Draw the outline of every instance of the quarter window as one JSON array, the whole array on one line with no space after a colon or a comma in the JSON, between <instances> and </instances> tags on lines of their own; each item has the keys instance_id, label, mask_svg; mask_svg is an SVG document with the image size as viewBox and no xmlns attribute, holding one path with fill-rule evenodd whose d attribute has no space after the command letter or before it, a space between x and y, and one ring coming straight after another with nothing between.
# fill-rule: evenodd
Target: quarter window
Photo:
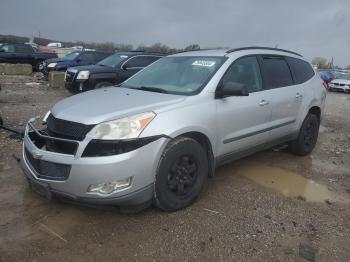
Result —
<instances>
[{"instance_id":1,"label":"quarter window","mask_svg":"<svg viewBox=\"0 0 350 262\"><path fill-rule=\"evenodd\" d=\"M251 56L249 57L245 57L238 60L233 63L225 74L222 79L222 84L229 82L234 82L239 83L245 85L249 93L256 92L262 90L262 82L261 78L259 65L255 56Z\"/></svg>"},{"instance_id":2,"label":"quarter window","mask_svg":"<svg viewBox=\"0 0 350 262\"><path fill-rule=\"evenodd\" d=\"M288 57L286 59L290 66L293 73L293 75L295 79L295 83L297 84L301 84L307 81L313 77L314 75L314 71L310 65L310 64L305 61L299 59Z\"/></svg>"},{"instance_id":3,"label":"quarter window","mask_svg":"<svg viewBox=\"0 0 350 262\"><path fill-rule=\"evenodd\" d=\"M266 56L262 57L262 63L263 73L265 84L267 89L277 88L287 86L293 85L293 81L289 67L287 63L283 57L269 56Z\"/></svg>"}]
</instances>

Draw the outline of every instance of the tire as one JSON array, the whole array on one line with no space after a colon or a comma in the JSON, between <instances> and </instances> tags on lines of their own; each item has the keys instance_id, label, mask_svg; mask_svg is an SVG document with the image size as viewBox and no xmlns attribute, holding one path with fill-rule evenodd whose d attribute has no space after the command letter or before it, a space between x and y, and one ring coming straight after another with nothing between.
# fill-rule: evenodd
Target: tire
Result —
<instances>
[{"instance_id":1,"label":"tire","mask_svg":"<svg viewBox=\"0 0 350 262\"><path fill-rule=\"evenodd\" d=\"M99 82L101 83L97 83L94 87L94 89L99 89L107 86L111 86L114 85L108 82Z\"/></svg>"},{"instance_id":2,"label":"tire","mask_svg":"<svg viewBox=\"0 0 350 262\"><path fill-rule=\"evenodd\" d=\"M38 61L35 66L35 71L39 72L43 72L42 71L44 68L43 61Z\"/></svg>"},{"instance_id":3,"label":"tire","mask_svg":"<svg viewBox=\"0 0 350 262\"><path fill-rule=\"evenodd\" d=\"M291 141L289 145L290 147L291 152L296 155L303 156L307 155L312 152L316 144L318 136L320 122L318 117L316 115L312 114L309 113L304 120L300 129L298 136L295 140Z\"/></svg>"},{"instance_id":4,"label":"tire","mask_svg":"<svg viewBox=\"0 0 350 262\"><path fill-rule=\"evenodd\" d=\"M174 211L185 208L193 203L199 195L208 177L208 159L206 151L200 143L193 139L185 137L179 137L168 144L161 157L156 175L154 194L154 202L155 206L164 211Z\"/></svg>"}]
</instances>

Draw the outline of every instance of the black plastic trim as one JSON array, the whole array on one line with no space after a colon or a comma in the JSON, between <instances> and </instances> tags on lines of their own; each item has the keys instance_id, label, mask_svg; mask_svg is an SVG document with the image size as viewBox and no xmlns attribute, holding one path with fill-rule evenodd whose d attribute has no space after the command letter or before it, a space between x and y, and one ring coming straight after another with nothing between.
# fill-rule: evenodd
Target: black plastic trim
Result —
<instances>
[{"instance_id":1,"label":"black plastic trim","mask_svg":"<svg viewBox=\"0 0 350 262\"><path fill-rule=\"evenodd\" d=\"M223 144L231 143L232 142L242 139L252 136L269 131L273 130L274 129L282 127L296 122L296 120L293 120L277 125L267 128L256 131L250 133L235 137L224 140L223 139Z\"/></svg>"},{"instance_id":2,"label":"black plastic trim","mask_svg":"<svg viewBox=\"0 0 350 262\"><path fill-rule=\"evenodd\" d=\"M137 149L157 140L161 138L169 138L165 135L156 135L158 136L153 136L141 138L121 140L103 140L95 139L91 140L83 152L82 157L99 157L117 155L126 153Z\"/></svg>"}]
</instances>

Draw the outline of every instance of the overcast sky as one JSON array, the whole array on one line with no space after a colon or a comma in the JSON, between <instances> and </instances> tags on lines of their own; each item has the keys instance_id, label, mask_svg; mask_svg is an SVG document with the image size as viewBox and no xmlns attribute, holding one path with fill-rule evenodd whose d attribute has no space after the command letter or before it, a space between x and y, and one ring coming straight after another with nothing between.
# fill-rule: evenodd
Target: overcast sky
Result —
<instances>
[{"instance_id":1,"label":"overcast sky","mask_svg":"<svg viewBox=\"0 0 350 262\"><path fill-rule=\"evenodd\" d=\"M25 36L37 35L40 30L41 37L66 41L74 41L79 40L93 42L111 41L117 43L133 44L135 48L140 44L148 45L158 42L174 47L181 48L193 43L198 43L202 48L219 46L236 47L251 45L276 46L300 52L309 59L318 56L322 56L330 60L333 55L335 64L343 66L350 64L350 0L344 0L238 0L104 0L0 0L0 34L11 34Z\"/></svg>"}]
</instances>

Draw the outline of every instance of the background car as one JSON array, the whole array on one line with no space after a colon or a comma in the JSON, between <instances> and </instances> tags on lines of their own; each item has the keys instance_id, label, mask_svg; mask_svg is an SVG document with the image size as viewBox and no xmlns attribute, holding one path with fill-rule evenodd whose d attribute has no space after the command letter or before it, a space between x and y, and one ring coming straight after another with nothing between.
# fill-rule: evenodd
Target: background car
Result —
<instances>
[{"instance_id":1,"label":"background car","mask_svg":"<svg viewBox=\"0 0 350 262\"><path fill-rule=\"evenodd\" d=\"M350 75L348 74L342 74L337 76L339 77L333 80L328 84L329 88L329 91L343 91L347 93L350 93Z\"/></svg>"},{"instance_id":2,"label":"background car","mask_svg":"<svg viewBox=\"0 0 350 262\"><path fill-rule=\"evenodd\" d=\"M74 93L95 89L120 83L124 81L134 74L163 56L164 55L156 53L134 52L117 52L94 65L73 67L67 70L65 78L65 85L67 89Z\"/></svg>"},{"instance_id":3,"label":"background car","mask_svg":"<svg viewBox=\"0 0 350 262\"><path fill-rule=\"evenodd\" d=\"M57 54L55 53L43 52L34 48L28 44L3 44L0 48L0 63L5 63L18 64L16 63L24 64L28 64L32 65L33 69L38 71L43 69L43 61L47 59L53 58L57 58Z\"/></svg>"},{"instance_id":4,"label":"background car","mask_svg":"<svg viewBox=\"0 0 350 262\"><path fill-rule=\"evenodd\" d=\"M319 71L319 74L321 78L325 83L327 86L327 88L329 88L328 86L329 82L336 78L333 72L326 70L322 71Z\"/></svg>"},{"instance_id":5,"label":"background car","mask_svg":"<svg viewBox=\"0 0 350 262\"><path fill-rule=\"evenodd\" d=\"M47 76L50 71L65 71L70 67L85 65L91 65L95 64L100 61L112 54L111 52L97 51L79 51L75 52L72 52L68 54L61 58L49 59L45 61L43 73Z\"/></svg>"}]
</instances>

